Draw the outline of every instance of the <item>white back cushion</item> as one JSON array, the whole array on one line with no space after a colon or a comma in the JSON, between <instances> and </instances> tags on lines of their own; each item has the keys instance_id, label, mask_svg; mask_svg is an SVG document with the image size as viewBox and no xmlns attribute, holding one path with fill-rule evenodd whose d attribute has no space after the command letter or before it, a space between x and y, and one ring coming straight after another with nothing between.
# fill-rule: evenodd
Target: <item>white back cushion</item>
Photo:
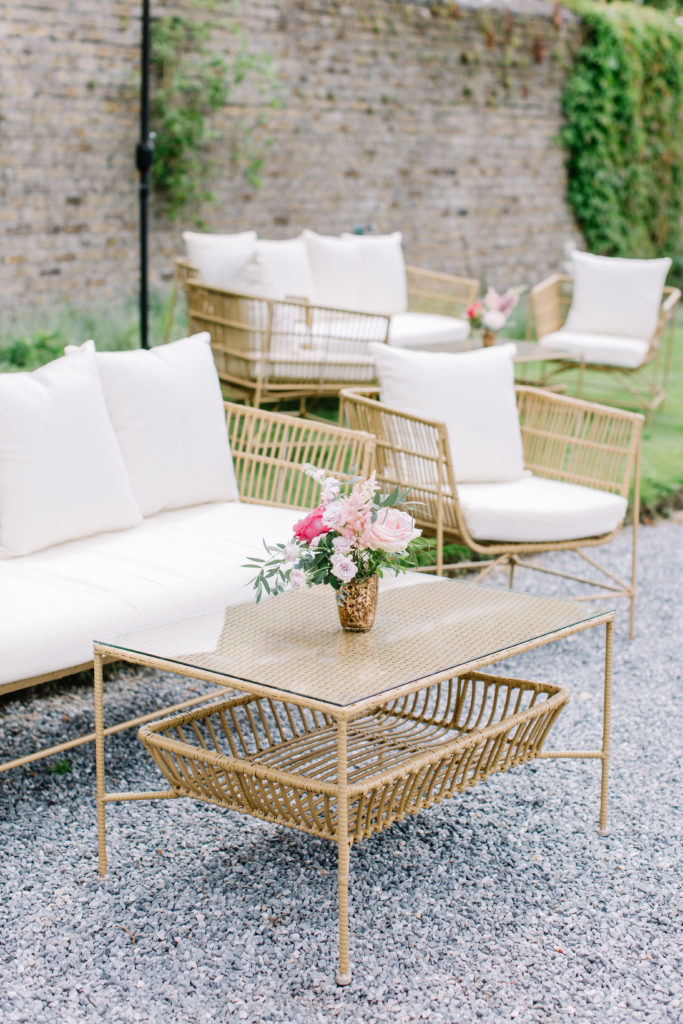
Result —
<instances>
[{"instance_id":1,"label":"white back cushion","mask_svg":"<svg viewBox=\"0 0 683 1024\"><path fill-rule=\"evenodd\" d=\"M145 517L161 511L215 501L237 500L238 492L229 445L222 397L211 351L209 333L203 333L149 350L97 353L95 359L108 409L137 502ZM68 348L69 357L82 351Z\"/></svg>"},{"instance_id":2,"label":"white back cushion","mask_svg":"<svg viewBox=\"0 0 683 1024\"><path fill-rule=\"evenodd\" d=\"M234 291L233 283L241 280L246 267L256 252L256 232L250 231L234 234L209 234L185 231L183 235L188 260L197 270L201 281L208 286Z\"/></svg>"},{"instance_id":3,"label":"white back cushion","mask_svg":"<svg viewBox=\"0 0 683 1024\"><path fill-rule=\"evenodd\" d=\"M525 470L514 386L514 345L503 345L459 354L422 352L371 343L370 348L375 359L383 403L397 410L446 423L456 479L459 483L517 480Z\"/></svg>"},{"instance_id":4,"label":"white back cushion","mask_svg":"<svg viewBox=\"0 0 683 1024\"><path fill-rule=\"evenodd\" d=\"M307 248L302 235L296 238L284 240L269 240L261 239L256 242L256 254L272 279L276 282L281 297L305 298L310 302L314 301L315 288Z\"/></svg>"},{"instance_id":5,"label":"white back cushion","mask_svg":"<svg viewBox=\"0 0 683 1024\"><path fill-rule=\"evenodd\" d=\"M652 336L657 326L663 288L671 262L669 258L644 260L605 257L574 251L572 257L573 292L571 305L565 326L572 331L596 334L602 333L646 340Z\"/></svg>"},{"instance_id":6,"label":"white back cushion","mask_svg":"<svg viewBox=\"0 0 683 1024\"><path fill-rule=\"evenodd\" d=\"M403 313L407 310L407 291L405 263L402 246L402 235L399 231L392 234L379 236L341 234L343 240L355 240L358 247L360 266L360 291L358 311L387 315Z\"/></svg>"},{"instance_id":7,"label":"white back cushion","mask_svg":"<svg viewBox=\"0 0 683 1024\"><path fill-rule=\"evenodd\" d=\"M141 514L133 494L107 408L94 360L88 352L79 352L76 358L61 358L31 373L0 373L0 557L24 555L65 541L140 524Z\"/></svg>"},{"instance_id":8,"label":"white back cushion","mask_svg":"<svg viewBox=\"0 0 683 1024\"><path fill-rule=\"evenodd\" d=\"M304 229L303 236L307 248L315 292L315 303L322 306L353 310L358 310L361 299L361 290L360 249L357 236L351 236L343 239L331 236L323 236Z\"/></svg>"}]
</instances>

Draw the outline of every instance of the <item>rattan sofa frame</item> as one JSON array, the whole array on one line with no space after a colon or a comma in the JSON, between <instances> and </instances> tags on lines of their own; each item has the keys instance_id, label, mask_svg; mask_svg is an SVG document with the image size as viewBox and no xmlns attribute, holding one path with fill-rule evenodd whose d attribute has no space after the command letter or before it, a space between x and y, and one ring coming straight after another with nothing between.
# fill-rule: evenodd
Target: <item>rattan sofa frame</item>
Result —
<instances>
[{"instance_id":1,"label":"rattan sofa frame","mask_svg":"<svg viewBox=\"0 0 683 1024\"><path fill-rule=\"evenodd\" d=\"M676 287L664 287L657 328L649 341L649 347L644 361L635 368L596 363L579 358L574 359L555 357L546 366L543 382L548 385L563 384L566 372L579 369L576 387L577 398L587 394L586 369L604 374L606 379L605 389L600 389L601 395L619 390L626 393L628 406L645 412L649 420L653 411L665 401L672 356L677 311L682 292ZM530 310L536 336L539 340L558 330L565 324L572 298L572 277L557 272L532 288L530 295Z\"/></svg>"},{"instance_id":2,"label":"rattan sofa frame","mask_svg":"<svg viewBox=\"0 0 683 1024\"><path fill-rule=\"evenodd\" d=\"M410 498L417 503L414 515L425 535L436 538L436 563L433 569L439 575L452 570L476 572L475 581L481 580L497 568L507 568L509 585L513 585L515 567L522 567L581 582L592 589L577 600L596 600L623 596L630 602L630 636L634 636L635 624L637 535L639 514L639 474L642 415L531 387L516 386L525 466L537 476L592 487L628 498L632 490L632 535L630 579L626 582L613 574L582 550L608 544L620 531L623 524L606 534L575 540L536 542L501 542L476 540L469 531L457 494L455 473L445 424L392 409L373 398L377 390L346 389L341 393L340 422L376 435L376 478L387 487L410 488ZM553 551L572 551L589 565L598 578L560 571L524 557ZM444 543L461 543L479 556L480 560L445 564L443 552Z\"/></svg>"},{"instance_id":3,"label":"rattan sofa frame","mask_svg":"<svg viewBox=\"0 0 683 1024\"><path fill-rule=\"evenodd\" d=\"M375 381L374 365L367 351L367 342L388 342L391 317L314 305L301 298L293 297L284 301L237 294L202 284L188 261L178 260L171 311L167 327L168 336L177 292L182 289L187 296L189 332L209 331L219 378L227 391L254 406L298 399L303 414L307 399L337 396L344 387ZM407 266L408 311L458 317L477 296L479 281ZM310 343L304 340L302 348L310 347L305 362L294 343L308 330L314 330Z\"/></svg>"},{"instance_id":4,"label":"rattan sofa frame","mask_svg":"<svg viewBox=\"0 0 683 1024\"><path fill-rule=\"evenodd\" d=\"M226 418L235 472L242 502L296 509L308 509L318 501L317 483L301 470L304 463L312 463L341 479L356 473L369 474L373 458L374 439L369 435L340 428L332 424L309 420L225 402ZM73 739L0 764L0 773L52 755L60 754L95 740L95 732L90 732ZM0 685L0 696L91 669L93 661L52 672ZM106 730L108 735L119 732L157 717L158 712L113 725ZM205 695L176 705L179 710L205 699Z\"/></svg>"}]
</instances>

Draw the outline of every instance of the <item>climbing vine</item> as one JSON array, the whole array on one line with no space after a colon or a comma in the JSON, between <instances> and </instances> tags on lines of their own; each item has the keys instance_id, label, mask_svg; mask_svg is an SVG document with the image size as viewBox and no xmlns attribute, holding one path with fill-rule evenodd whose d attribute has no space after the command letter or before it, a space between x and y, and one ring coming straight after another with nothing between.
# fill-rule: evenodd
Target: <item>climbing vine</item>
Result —
<instances>
[{"instance_id":1,"label":"climbing vine","mask_svg":"<svg viewBox=\"0 0 683 1024\"><path fill-rule=\"evenodd\" d=\"M671 16L629 2L599 3L594 0L570 0L570 5L582 16L584 37L562 97L566 122L562 132L568 175L568 198L591 251L609 255L644 257L668 254L676 259L681 274L681 217L683 213L683 33Z\"/></svg>"},{"instance_id":2,"label":"climbing vine","mask_svg":"<svg viewBox=\"0 0 683 1024\"><path fill-rule=\"evenodd\" d=\"M165 212L173 219L182 211L196 210L204 203L215 201L215 195L207 185L211 168L215 162L211 145L220 135L212 123L212 116L225 109L235 89L245 80L261 94L262 106L277 106L277 78L269 55L252 53L245 35L236 20L234 6L229 17L220 14L226 5L215 0L186 0L194 9L191 17L178 13L156 18L153 23L151 37L151 61L154 80L151 108L151 126L156 135L153 174L155 190L159 195ZM268 142L257 141L264 119L261 115L254 118L236 117L231 126L229 159L233 169L241 169L249 183L256 188L260 183L259 174ZM232 43L230 54L226 56L214 43L216 29L229 33ZM201 223L195 213L194 222Z\"/></svg>"}]
</instances>

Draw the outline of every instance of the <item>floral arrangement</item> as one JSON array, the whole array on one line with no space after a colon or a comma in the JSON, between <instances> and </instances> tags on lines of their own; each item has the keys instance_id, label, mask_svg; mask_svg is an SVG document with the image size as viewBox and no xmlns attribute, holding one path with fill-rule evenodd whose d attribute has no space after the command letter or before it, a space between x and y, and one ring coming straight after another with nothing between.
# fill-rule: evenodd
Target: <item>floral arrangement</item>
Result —
<instances>
[{"instance_id":1,"label":"floral arrangement","mask_svg":"<svg viewBox=\"0 0 683 1024\"><path fill-rule=\"evenodd\" d=\"M383 494L377 488L374 472L366 481L355 476L344 484L307 463L302 469L322 486L319 505L294 524L292 540L270 546L264 541L267 559L250 556L246 567L259 570L250 583L255 587L257 602L265 594L278 594L288 588L296 589L319 584L329 584L336 590L338 603L344 603L351 581L366 580L375 575L382 576L385 569L401 572L417 565L417 551L427 545L416 528L411 514L403 509L411 504L404 501L406 493L396 489L389 494ZM404 508L395 507L398 503L404 504Z\"/></svg>"},{"instance_id":2,"label":"floral arrangement","mask_svg":"<svg viewBox=\"0 0 683 1024\"><path fill-rule=\"evenodd\" d=\"M494 288L489 287L483 300L475 302L466 309L466 315L473 328L482 328L494 333L500 331L505 324L510 314L517 304L523 289L517 288L509 289L501 295Z\"/></svg>"}]
</instances>

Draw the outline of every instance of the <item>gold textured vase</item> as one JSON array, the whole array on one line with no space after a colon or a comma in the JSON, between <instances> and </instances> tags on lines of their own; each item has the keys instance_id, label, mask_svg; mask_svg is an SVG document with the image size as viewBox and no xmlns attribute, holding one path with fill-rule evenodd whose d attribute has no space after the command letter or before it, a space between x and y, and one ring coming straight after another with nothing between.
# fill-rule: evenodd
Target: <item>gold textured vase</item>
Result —
<instances>
[{"instance_id":1,"label":"gold textured vase","mask_svg":"<svg viewBox=\"0 0 683 1024\"><path fill-rule=\"evenodd\" d=\"M497 332L493 331L483 328L481 338L482 336L482 343L483 347L488 347L494 345L496 341L497 336Z\"/></svg>"},{"instance_id":2,"label":"gold textured vase","mask_svg":"<svg viewBox=\"0 0 683 1024\"><path fill-rule=\"evenodd\" d=\"M367 632L372 628L375 617L378 593L378 576L374 575L360 580L353 579L343 587L342 600L337 605L340 622L344 630L351 632Z\"/></svg>"}]
</instances>

